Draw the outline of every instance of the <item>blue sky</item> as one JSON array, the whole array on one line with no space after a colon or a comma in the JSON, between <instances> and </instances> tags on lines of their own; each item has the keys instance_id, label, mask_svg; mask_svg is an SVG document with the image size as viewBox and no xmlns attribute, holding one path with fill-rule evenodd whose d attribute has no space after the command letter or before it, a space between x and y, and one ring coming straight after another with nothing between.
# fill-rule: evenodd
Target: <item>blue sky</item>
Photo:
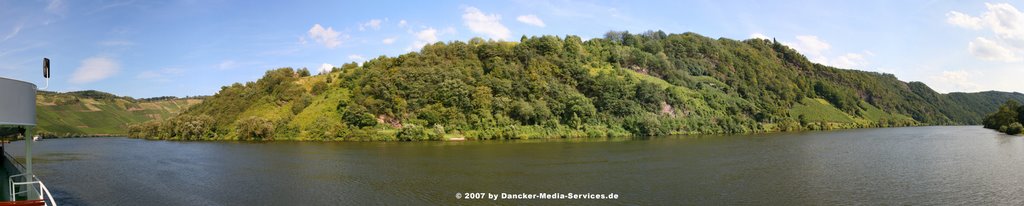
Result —
<instances>
[{"instance_id":1,"label":"blue sky","mask_svg":"<svg viewBox=\"0 0 1024 206\"><path fill-rule=\"evenodd\" d=\"M92 89L135 97L209 95L216 93L222 85L257 80L266 70L280 67L309 68L315 71L323 66L363 61L381 55L393 56L417 50L426 42L464 40L477 37L517 41L521 35L576 35L586 38L600 37L609 30L626 30L637 33L649 30L663 30L670 33L694 32L714 38L745 39L755 37L774 38L798 49L813 61L838 67L890 73L905 81L923 81L939 92L1000 90L1024 92L1024 23L1024 15L1018 10L1024 3L948 1L581 1L572 0L540 1L266 1L202 1L196 0L138 1L0 0L0 76L41 83L40 64L42 56L52 59L53 76L49 90L68 91Z\"/></svg>"}]
</instances>

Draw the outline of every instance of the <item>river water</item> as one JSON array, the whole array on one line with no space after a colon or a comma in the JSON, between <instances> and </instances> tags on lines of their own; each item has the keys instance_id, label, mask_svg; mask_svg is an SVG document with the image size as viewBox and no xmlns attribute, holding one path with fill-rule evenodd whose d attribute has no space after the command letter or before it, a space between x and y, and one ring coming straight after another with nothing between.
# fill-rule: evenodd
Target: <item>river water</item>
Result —
<instances>
[{"instance_id":1,"label":"river water","mask_svg":"<svg viewBox=\"0 0 1024 206\"><path fill-rule=\"evenodd\" d=\"M1024 205L1024 137L1005 135L976 126L935 126L748 135L706 136L675 136L638 139L602 139L436 142L197 142L157 141L122 138L93 138L45 140L34 143L35 169L62 205L231 205L502 204L601 204L702 204L845 205L849 204L894 205L913 204ZM616 194L618 200L466 200L464 193L563 193ZM23 144L16 142L8 145L8 152L19 158L23 156Z\"/></svg>"}]
</instances>

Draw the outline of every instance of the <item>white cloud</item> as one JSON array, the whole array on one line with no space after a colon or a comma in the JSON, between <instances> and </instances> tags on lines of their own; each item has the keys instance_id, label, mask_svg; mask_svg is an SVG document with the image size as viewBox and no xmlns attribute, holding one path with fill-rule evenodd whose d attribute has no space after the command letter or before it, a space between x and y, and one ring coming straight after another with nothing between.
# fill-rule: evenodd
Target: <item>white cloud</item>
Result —
<instances>
[{"instance_id":1,"label":"white cloud","mask_svg":"<svg viewBox=\"0 0 1024 206\"><path fill-rule=\"evenodd\" d=\"M951 11L947 13L947 23L957 26L965 28L977 30L982 28L982 22L981 18L975 17L970 16L956 11Z\"/></svg>"},{"instance_id":2,"label":"white cloud","mask_svg":"<svg viewBox=\"0 0 1024 206\"><path fill-rule=\"evenodd\" d=\"M763 34L759 33L752 33L749 37L749 38L754 39L763 39L770 40L771 38Z\"/></svg>"},{"instance_id":3,"label":"white cloud","mask_svg":"<svg viewBox=\"0 0 1024 206\"><path fill-rule=\"evenodd\" d=\"M107 78L114 75L120 70L120 64L113 59L105 57L91 57L82 61L80 66L74 72L69 82L78 84L94 82Z\"/></svg>"},{"instance_id":4,"label":"white cloud","mask_svg":"<svg viewBox=\"0 0 1024 206\"><path fill-rule=\"evenodd\" d=\"M429 28L416 32L414 35L416 40L413 43L407 50L414 50L422 48L425 45L434 43L438 41L438 31L433 28Z\"/></svg>"},{"instance_id":5,"label":"white cloud","mask_svg":"<svg viewBox=\"0 0 1024 206\"><path fill-rule=\"evenodd\" d=\"M432 28L428 28L416 33L417 40L421 40L425 42L431 43L436 42L438 41L437 34L438 33L436 29Z\"/></svg>"},{"instance_id":6,"label":"white cloud","mask_svg":"<svg viewBox=\"0 0 1024 206\"><path fill-rule=\"evenodd\" d=\"M11 32L7 35L1 40L0 41L5 41L14 37L18 34L19 34L22 28L23 28L23 24L19 24L12 28Z\"/></svg>"},{"instance_id":7,"label":"white cloud","mask_svg":"<svg viewBox=\"0 0 1024 206\"><path fill-rule=\"evenodd\" d=\"M361 55L353 54L354 55L349 55L348 58L354 62L358 63L357 64L357 65L362 66L362 64L365 62L366 58Z\"/></svg>"},{"instance_id":8,"label":"white cloud","mask_svg":"<svg viewBox=\"0 0 1024 206\"><path fill-rule=\"evenodd\" d=\"M408 51L413 51L421 49L424 45L435 43L439 41L439 36L451 34L455 34L457 31L452 27L448 27L443 30L439 30L429 27L416 32L410 32L413 36L414 41L410 46L405 49Z\"/></svg>"},{"instance_id":9,"label":"white cloud","mask_svg":"<svg viewBox=\"0 0 1024 206\"><path fill-rule=\"evenodd\" d=\"M831 62L832 66L843 68L858 68L867 64L863 54L855 53L848 53L839 57L835 60Z\"/></svg>"},{"instance_id":10,"label":"white cloud","mask_svg":"<svg viewBox=\"0 0 1024 206\"><path fill-rule=\"evenodd\" d=\"M819 37L811 35L803 35L795 37L799 41L796 46L798 50L809 53L813 55L821 55L825 51L831 49L831 45L824 41L819 38Z\"/></svg>"},{"instance_id":11,"label":"white cloud","mask_svg":"<svg viewBox=\"0 0 1024 206\"><path fill-rule=\"evenodd\" d=\"M324 63L318 68L317 72L320 74L329 73L334 67L332 64Z\"/></svg>"},{"instance_id":12,"label":"white cloud","mask_svg":"<svg viewBox=\"0 0 1024 206\"><path fill-rule=\"evenodd\" d=\"M397 39L397 37L389 37L391 38L386 38L382 40L382 43L385 44L390 44L394 43Z\"/></svg>"},{"instance_id":13,"label":"white cloud","mask_svg":"<svg viewBox=\"0 0 1024 206\"><path fill-rule=\"evenodd\" d=\"M371 28L375 30L379 30L381 26L382 20L378 19L371 19L369 21L359 25L359 31L363 31L367 28Z\"/></svg>"},{"instance_id":14,"label":"white cloud","mask_svg":"<svg viewBox=\"0 0 1024 206\"><path fill-rule=\"evenodd\" d=\"M232 60L224 60L226 61L222 61L219 65L218 63L218 68L222 70L230 69L234 68L238 66L238 63Z\"/></svg>"},{"instance_id":15,"label":"white cloud","mask_svg":"<svg viewBox=\"0 0 1024 206\"><path fill-rule=\"evenodd\" d=\"M1020 48L1024 48L1024 15L1012 5L1004 3L998 4L993 4L985 3L988 10L982 17L986 22L986 23L996 35L996 36L1005 41Z\"/></svg>"},{"instance_id":16,"label":"white cloud","mask_svg":"<svg viewBox=\"0 0 1024 206\"><path fill-rule=\"evenodd\" d=\"M784 42L784 44L798 51L806 56L810 61L840 68L848 69L871 70L865 67L869 65L868 57L876 55L872 51L850 52L837 57L829 57L828 53L832 48L831 44L814 35L799 35L801 36L796 36L797 42L795 43ZM770 39L769 37L759 33L751 34L751 38Z\"/></svg>"},{"instance_id":17,"label":"white cloud","mask_svg":"<svg viewBox=\"0 0 1024 206\"><path fill-rule=\"evenodd\" d=\"M67 4L62 0L51 0L48 4L45 10L50 13L59 15L63 15L67 9Z\"/></svg>"},{"instance_id":18,"label":"white cloud","mask_svg":"<svg viewBox=\"0 0 1024 206\"><path fill-rule=\"evenodd\" d=\"M958 71L943 71L941 75L931 76L930 79L939 84L929 84L934 85L936 90L948 92L953 91L977 91L981 88L980 85L970 80L971 74L963 70Z\"/></svg>"},{"instance_id":19,"label":"white cloud","mask_svg":"<svg viewBox=\"0 0 1024 206\"><path fill-rule=\"evenodd\" d=\"M947 23L974 30L987 29L996 35L992 38L978 37L968 43L968 50L971 54L980 59L990 61L996 61L1013 62L1021 60L1019 56L1020 52L1024 51L1024 14L1012 5L1005 3L985 3L986 11L978 17L974 17L957 11L950 11L947 15Z\"/></svg>"},{"instance_id":20,"label":"white cloud","mask_svg":"<svg viewBox=\"0 0 1024 206\"><path fill-rule=\"evenodd\" d=\"M978 37L973 41L969 42L968 47L969 52L976 57L983 60L994 61L999 61L1010 62L1019 61L1020 59L1015 53L1014 51L999 44L994 41L987 39L983 37Z\"/></svg>"},{"instance_id":21,"label":"white cloud","mask_svg":"<svg viewBox=\"0 0 1024 206\"><path fill-rule=\"evenodd\" d=\"M405 25L406 27L408 23L407 21L403 19L404 20L400 20L397 26L401 28L405 27Z\"/></svg>"},{"instance_id":22,"label":"white cloud","mask_svg":"<svg viewBox=\"0 0 1024 206\"><path fill-rule=\"evenodd\" d=\"M495 14L486 14L474 7L466 7L462 16L464 23L472 32L484 34L489 38L503 40L507 39L510 35L509 29L500 23L501 17Z\"/></svg>"},{"instance_id":23,"label":"white cloud","mask_svg":"<svg viewBox=\"0 0 1024 206\"><path fill-rule=\"evenodd\" d=\"M537 16L530 14L532 15L522 15L517 17L517 21L530 25L531 25L539 27L544 27L546 26L544 22L539 18Z\"/></svg>"},{"instance_id":24,"label":"white cloud","mask_svg":"<svg viewBox=\"0 0 1024 206\"><path fill-rule=\"evenodd\" d=\"M318 24L315 24L308 32L308 36L312 39L328 48L334 48L341 44L343 40L349 36L343 34L339 32L334 31L332 27L325 28Z\"/></svg>"},{"instance_id":25,"label":"white cloud","mask_svg":"<svg viewBox=\"0 0 1024 206\"><path fill-rule=\"evenodd\" d=\"M802 35L796 36L797 42L795 43L783 43L789 46L800 52L806 56L812 61L824 64L828 64L828 58L824 54L825 51L831 49L831 45L816 36L810 35Z\"/></svg>"},{"instance_id":26,"label":"white cloud","mask_svg":"<svg viewBox=\"0 0 1024 206\"><path fill-rule=\"evenodd\" d=\"M833 58L819 57L825 60L819 63L835 67L847 69L855 69L869 71L891 72L883 69L873 68L868 68L869 62L866 58L876 55L870 51L864 51L857 53L847 53L843 55Z\"/></svg>"}]
</instances>

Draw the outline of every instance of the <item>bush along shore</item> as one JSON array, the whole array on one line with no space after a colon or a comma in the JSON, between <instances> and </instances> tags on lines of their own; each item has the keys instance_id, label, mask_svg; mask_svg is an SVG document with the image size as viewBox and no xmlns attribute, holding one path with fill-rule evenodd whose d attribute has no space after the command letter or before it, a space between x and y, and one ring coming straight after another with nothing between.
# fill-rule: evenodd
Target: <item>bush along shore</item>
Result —
<instances>
[{"instance_id":1,"label":"bush along shore","mask_svg":"<svg viewBox=\"0 0 1024 206\"><path fill-rule=\"evenodd\" d=\"M1008 100L994 112L990 114L984 119L983 124L985 128L997 130L997 131L1012 135L1017 135L1024 132L1024 113L1024 105L1022 105L1016 101L1012 100Z\"/></svg>"}]
</instances>

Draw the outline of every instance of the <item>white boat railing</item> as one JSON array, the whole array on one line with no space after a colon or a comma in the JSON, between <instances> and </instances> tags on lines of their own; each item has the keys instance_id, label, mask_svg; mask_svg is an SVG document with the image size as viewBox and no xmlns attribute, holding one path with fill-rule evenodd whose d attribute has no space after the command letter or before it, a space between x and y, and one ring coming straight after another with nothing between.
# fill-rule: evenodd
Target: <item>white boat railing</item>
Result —
<instances>
[{"instance_id":1,"label":"white boat railing","mask_svg":"<svg viewBox=\"0 0 1024 206\"><path fill-rule=\"evenodd\" d=\"M52 206L57 206L54 200L52 195L43 182L34 175L32 175L32 178L26 181L20 182L15 182L14 179L19 176L21 179L25 179L26 174L22 173L24 174L19 174L10 176L9 178L10 186L9 184L10 197L10 201L15 201L17 196L24 194L25 196L29 196L28 193L34 189L39 188L36 192L37 198L28 197L29 200L34 199L39 199L43 200L45 205ZM18 191L15 189L20 189L23 191ZM35 187L36 184L39 187Z\"/></svg>"}]
</instances>

